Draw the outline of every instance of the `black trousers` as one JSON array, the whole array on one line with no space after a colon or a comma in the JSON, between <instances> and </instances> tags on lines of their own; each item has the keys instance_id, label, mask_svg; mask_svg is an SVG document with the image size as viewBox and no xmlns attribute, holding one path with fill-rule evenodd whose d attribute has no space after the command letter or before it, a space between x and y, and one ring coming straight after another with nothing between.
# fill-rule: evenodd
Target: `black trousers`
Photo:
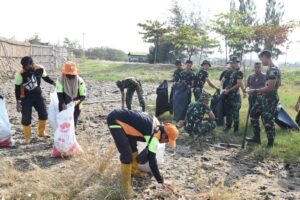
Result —
<instances>
[{"instance_id":1,"label":"black trousers","mask_svg":"<svg viewBox=\"0 0 300 200\"><path fill-rule=\"evenodd\" d=\"M32 108L33 106L38 113L38 116L39 120L47 120L48 118L47 108L46 107L45 100L42 96L42 94L36 94L38 95L30 96L29 98L29 96L23 99L22 99L21 103L22 107L22 125L27 126L31 124L32 114Z\"/></svg>"},{"instance_id":2,"label":"black trousers","mask_svg":"<svg viewBox=\"0 0 300 200\"><path fill-rule=\"evenodd\" d=\"M78 104L76 107L75 105L74 116L74 120L75 128L77 126L79 117L81 112L80 106Z\"/></svg>"}]
</instances>

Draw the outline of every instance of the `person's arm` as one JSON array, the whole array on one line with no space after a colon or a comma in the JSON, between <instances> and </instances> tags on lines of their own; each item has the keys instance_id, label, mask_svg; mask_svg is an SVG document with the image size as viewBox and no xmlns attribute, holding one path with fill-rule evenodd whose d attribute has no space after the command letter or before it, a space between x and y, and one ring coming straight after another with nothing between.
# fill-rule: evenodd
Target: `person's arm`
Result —
<instances>
[{"instance_id":1,"label":"person's arm","mask_svg":"<svg viewBox=\"0 0 300 200\"><path fill-rule=\"evenodd\" d=\"M295 109L298 113L300 110L300 95L298 99L298 100L295 106Z\"/></svg>"},{"instance_id":2,"label":"person's arm","mask_svg":"<svg viewBox=\"0 0 300 200\"><path fill-rule=\"evenodd\" d=\"M159 183L163 184L164 182L164 180L160 173L157 163L156 154L150 151L149 152L148 156L149 160L149 164L151 171L153 175L157 181Z\"/></svg>"},{"instance_id":3,"label":"person's arm","mask_svg":"<svg viewBox=\"0 0 300 200\"><path fill-rule=\"evenodd\" d=\"M237 79L237 84L230 88L225 91L225 94L227 94L234 90L238 89L238 88L242 87L243 83L242 84L242 79Z\"/></svg>"},{"instance_id":4,"label":"person's arm","mask_svg":"<svg viewBox=\"0 0 300 200\"><path fill-rule=\"evenodd\" d=\"M277 81L272 79L270 80L268 80L266 86L262 88L258 89L252 89L248 90L248 92L247 93L251 95L257 93L268 93L274 91L276 84Z\"/></svg>"},{"instance_id":5,"label":"person's arm","mask_svg":"<svg viewBox=\"0 0 300 200\"><path fill-rule=\"evenodd\" d=\"M46 82L50 84L55 86L55 82L48 76L45 69L43 67L43 70L42 79Z\"/></svg>"},{"instance_id":6,"label":"person's arm","mask_svg":"<svg viewBox=\"0 0 300 200\"><path fill-rule=\"evenodd\" d=\"M0 95L0 99L3 99L3 97L4 96Z\"/></svg>"},{"instance_id":7,"label":"person's arm","mask_svg":"<svg viewBox=\"0 0 300 200\"><path fill-rule=\"evenodd\" d=\"M82 82L81 84L80 82L79 89L79 99L77 99L76 103L75 101L76 105L78 105L84 101L86 97L87 93L85 92L87 91L86 86L84 82Z\"/></svg>"},{"instance_id":8,"label":"person's arm","mask_svg":"<svg viewBox=\"0 0 300 200\"><path fill-rule=\"evenodd\" d=\"M215 89L220 89L218 87L213 84L209 78L206 78L206 82L207 82L209 86Z\"/></svg>"},{"instance_id":9,"label":"person's arm","mask_svg":"<svg viewBox=\"0 0 300 200\"><path fill-rule=\"evenodd\" d=\"M223 89L224 87L224 83L226 79L223 77L221 80L220 84L220 88Z\"/></svg>"},{"instance_id":10,"label":"person's arm","mask_svg":"<svg viewBox=\"0 0 300 200\"><path fill-rule=\"evenodd\" d=\"M21 88L22 90L21 86L22 88L23 79L22 75L18 72L15 77L15 92L16 102L16 106L17 112L21 112L22 108L21 103Z\"/></svg>"}]
</instances>

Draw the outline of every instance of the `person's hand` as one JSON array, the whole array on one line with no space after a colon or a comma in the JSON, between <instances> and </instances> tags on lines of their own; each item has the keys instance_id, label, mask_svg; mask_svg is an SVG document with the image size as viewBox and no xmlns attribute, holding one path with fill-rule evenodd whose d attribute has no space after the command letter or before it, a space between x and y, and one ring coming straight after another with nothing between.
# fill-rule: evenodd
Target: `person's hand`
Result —
<instances>
[{"instance_id":1,"label":"person's hand","mask_svg":"<svg viewBox=\"0 0 300 200\"><path fill-rule=\"evenodd\" d=\"M169 190L173 193L174 193L174 186L170 184L166 183L165 183L161 185L164 187L162 188Z\"/></svg>"},{"instance_id":2,"label":"person's hand","mask_svg":"<svg viewBox=\"0 0 300 200\"><path fill-rule=\"evenodd\" d=\"M223 93L226 95L229 93L229 89L225 89Z\"/></svg>"},{"instance_id":3,"label":"person's hand","mask_svg":"<svg viewBox=\"0 0 300 200\"><path fill-rule=\"evenodd\" d=\"M243 98L246 98L247 96L246 90L243 90Z\"/></svg>"},{"instance_id":4,"label":"person's hand","mask_svg":"<svg viewBox=\"0 0 300 200\"><path fill-rule=\"evenodd\" d=\"M56 86L56 82L53 82L52 86L53 85L55 88Z\"/></svg>"},{"instance_id":5,"label":"person's hand","mask_svg":"<svg viewBox=\"0 0 300 200\"><path fill-rule=\"evenodd\" d=\"M22 110L22 106L20 101L17 101L17 105L16 106L17 112L21 112Z\"/></svg>"},{"instance_id":6,"label":"person's hand","mask_svg":"<svg viewBox=\"0 0 300 200\"><path fill-rule=\"evenodd\" d=\"M62 109L65 110L67 109L67 106L64 102L62 105Z\"/></svg>"},{"instance_id":7,"label":"person's hand","mask_svg":"<svg viewBox=\"0 0 300 200\"><path fill-rule=\"evenodd\" d=\"M247 94L252 95L257 91L254 89L249 89L248 91L247 89Z\"/></svg>"},{"instance_id":8,"label":"person's hand","mask_svg":"<svg viewBox=\"0 0 300 200\"><path fill-rule=\"evenodd\" d=\"M3 99L3 97L4 96L0 95L0 99Z\"/></svg>"},{"instance_id":9,"label":"person's hand","mask_svg":"<svg viewBox=\"0 0 300 200\"><path fill-rule=\"evenodd\" d=\"M75 101L75 105L78 106L81 102L82 101L79 100Z\"/></svg>"}]
</instances>

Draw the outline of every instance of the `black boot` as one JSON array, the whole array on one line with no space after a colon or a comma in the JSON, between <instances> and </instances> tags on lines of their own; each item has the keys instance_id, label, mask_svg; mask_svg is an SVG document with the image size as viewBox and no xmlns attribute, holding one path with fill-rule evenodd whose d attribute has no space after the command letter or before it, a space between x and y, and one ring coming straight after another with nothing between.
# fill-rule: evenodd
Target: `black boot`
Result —
<instances>
[{"instance_id":1,"label":"black boot","mask_svg":"<svg viewBox=\"0 0 300 200\"><path fill-rule=\"evenodd\" d=\"M268 139L267 149L268 148L273 148L274 146L274 139Z\"/></svg>"},{"instance_id":2,"label":"black boot","mask_svg":"<svg viewBox=\"0 0 300 200\"><path fill-rule=\"evenodd\" d=\"M252 137L246 137L246 141L255 143L260 144L261 144L261 139L259 131L258 133L254 133L254 136Z\"/></svg>"}]
</instances>

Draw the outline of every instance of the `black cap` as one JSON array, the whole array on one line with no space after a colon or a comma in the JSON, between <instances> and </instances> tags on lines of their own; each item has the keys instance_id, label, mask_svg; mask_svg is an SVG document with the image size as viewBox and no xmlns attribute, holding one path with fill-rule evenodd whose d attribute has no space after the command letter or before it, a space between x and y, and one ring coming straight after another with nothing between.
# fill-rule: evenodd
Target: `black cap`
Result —
<instances>
[{"instance_id":1,"label":"black cap","mask_svg":"<svg viewBox=\"0 0 300 200\"><path fill-rule=\"evenodd\" d=\"M175 64L176 66L181 65L182 65L182 64L181 60L177 59L176 58Z\"/></svg>"},{"instance_id":2,"label":"black cap","mask_svg":"<svg viewBox=\"0 0 300 200\"><path fill-rule=\"evenodd\" d=\"M202 66L207 64L208 65L211 67L211 65L210 61L206 60L204 60L201 65Z\"/></svg>"},{"instance_id":3,"label":"black cap","mask_svg":"<svg viewBox=\"0 0 300 200\"><path fill-rule=\"evenodd\" d=\"M192 64L194 63L190 60L188 60L187 59L186 64Z\"/></svg>"}]
</instances>

